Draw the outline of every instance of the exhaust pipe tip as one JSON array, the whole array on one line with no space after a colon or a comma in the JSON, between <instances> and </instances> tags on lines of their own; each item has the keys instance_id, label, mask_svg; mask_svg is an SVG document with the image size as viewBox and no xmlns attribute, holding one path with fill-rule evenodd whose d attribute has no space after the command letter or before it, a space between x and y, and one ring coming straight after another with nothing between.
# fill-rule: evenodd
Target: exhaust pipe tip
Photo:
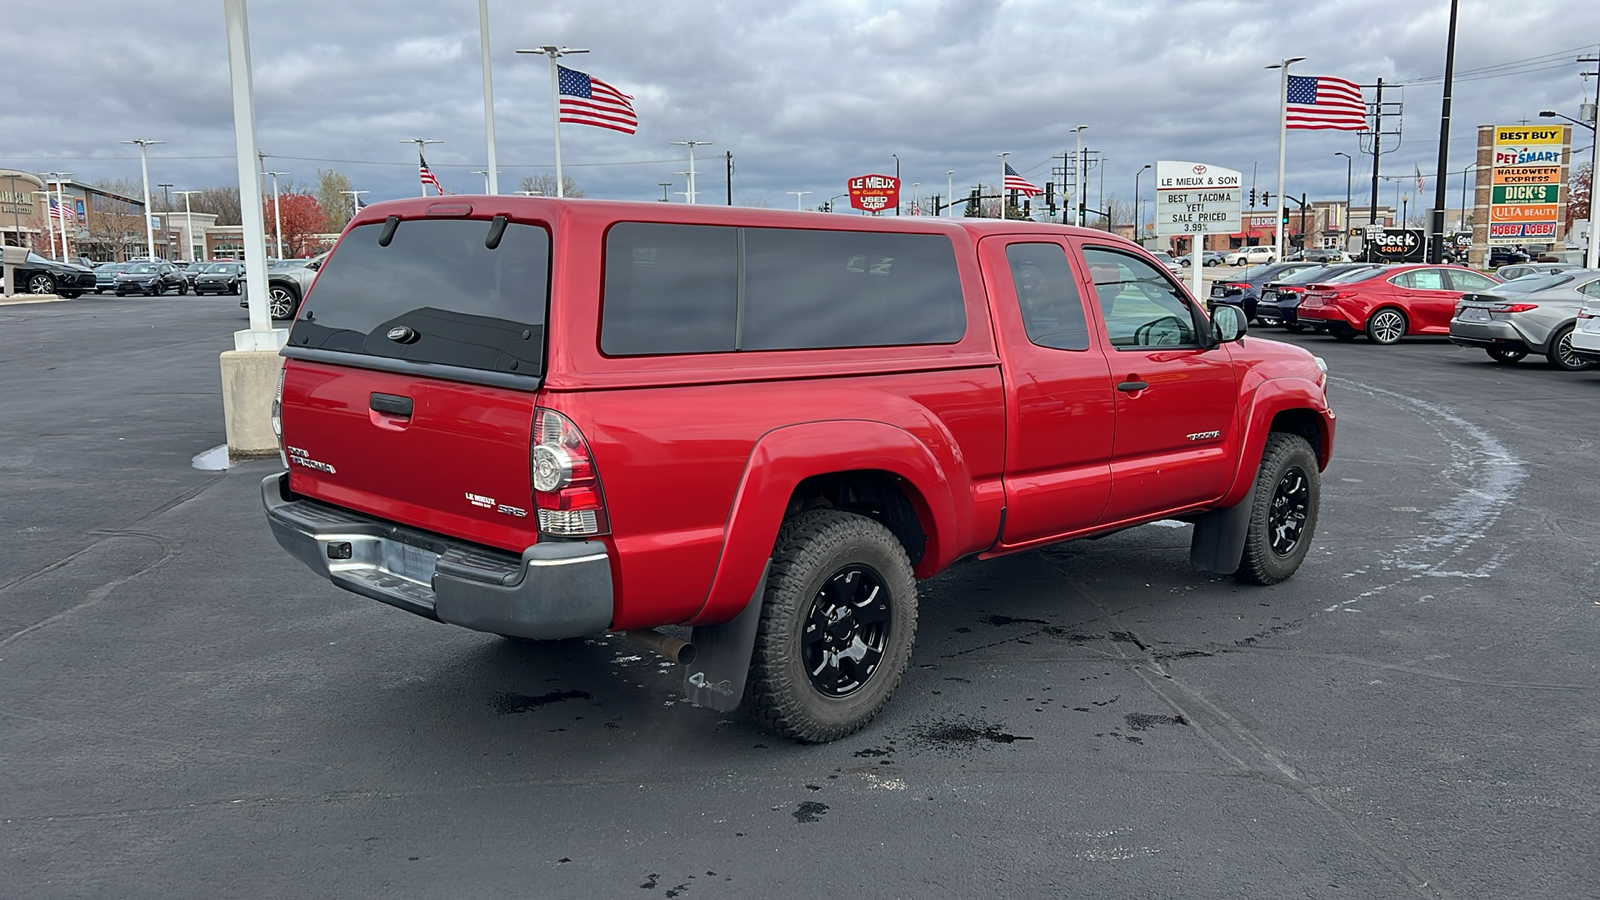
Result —
<instances>
[{"instance_id":1,"label":"exhaust pipe tip","mask_svg":"<svg viewBox=\"0 0 1600 900\"><path fill-rule=\"evenodd\" d=\"M693 643L650 629L631 629L624 632L625 636L632 642L654 652L673 663L686 665L692 663L697 655Z\"/></svg>"}]
</instances>

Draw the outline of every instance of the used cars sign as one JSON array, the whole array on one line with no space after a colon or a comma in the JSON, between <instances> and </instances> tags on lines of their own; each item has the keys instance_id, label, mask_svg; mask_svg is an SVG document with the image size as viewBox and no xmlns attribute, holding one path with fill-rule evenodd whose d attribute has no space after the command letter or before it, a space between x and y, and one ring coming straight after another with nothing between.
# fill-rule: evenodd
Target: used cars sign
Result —
<instances>
[{"instance_id":1,"label":"used cars sign","mask_svg":"<svg viewBox=\"0 0 1600 900\"><path fill-rule=\"evenodd\" d=\"M899 205L900 180L892 176L872 174L849 178L848 185L850 203L853 208L874 213Z\"/></svg>"}]
</instances>

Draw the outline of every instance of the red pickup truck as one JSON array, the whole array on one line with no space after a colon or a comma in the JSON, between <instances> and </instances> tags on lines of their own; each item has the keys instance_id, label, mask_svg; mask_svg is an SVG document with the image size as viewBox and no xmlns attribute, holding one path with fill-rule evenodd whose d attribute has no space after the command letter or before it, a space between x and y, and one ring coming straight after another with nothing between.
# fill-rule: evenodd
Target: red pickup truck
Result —
<instances>
[{"instance_id":1,"label":"red pickup truck","mask_svg":"<svg viewBox=\"0 0 1600 900\"><path fill-rule=\"evenodd\" d=\"M967 557L985 558L1175 517L1195 524L1191 562L1260 585L1289 578L1308 552L1335 430L1320 360L1292 345L1246 337L1241 315L1225 306L1210 320L1176 280L1135 244L1099 231L1014 221L855 217L704 206L476 196L397 201L365 207L350 224L305 298L289 338L274 416L286 470L262 483L269 523L282 546L340 587L438 621L523 639L561 639L616 629L684 664L686 694L696 703L729 711L745 700L763 726L801 741L831 741L864 727L889 698L909 661L917 622L916 583ZM689 642L652 629L688 625Z\"/></svg>"}]
</instances>

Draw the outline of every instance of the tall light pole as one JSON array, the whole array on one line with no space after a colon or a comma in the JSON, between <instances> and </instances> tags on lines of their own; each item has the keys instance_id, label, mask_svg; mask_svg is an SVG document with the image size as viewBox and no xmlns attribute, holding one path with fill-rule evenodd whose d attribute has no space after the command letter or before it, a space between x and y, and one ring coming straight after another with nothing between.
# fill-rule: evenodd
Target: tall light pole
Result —
<instances>
[{"instance_id":1,"label":"tall light pole","mask_svg":"<svg viewBox=\"0 0 1600 900\"><path fill-rule=\"evenodd\" d=\"M1134 241L1142 245L1140 228L1141 222L1140 193L1139 189L1140 177L1143 171L1153 168L1151 164L1145 164L1141 169L1136 172L1135 183L1134 237Z\"/></svg>"},{"instance_id":2,"label":"tall light pole","mask_svg":"<svg viewBox=\"0 0 1600 900\"><path fill-rule=\"evenodd\" d=\"M947 205L948 217L953 217L953 170L947 170Z\"/></svg>"},{"instance_id":3,"label":"tall light pole","mask_svg":"<svg viewBox=\"0 0 1600 900\"><path fill-rule=\"evenodd\" d=\"M998 183L999 204L1000 216L1003 219L1007 219L1005 181L1005 170L1008 164L1006 159L1010 154L1010 150L997 154L1002 163L1002 176Z\"/></svg>"},{"instance_id":4,"label":"tall light pole","mask_svg":"<svg viewBox=\"0 0 1600 900\"><path fill-rule=\"evenodd\" d=\"M1600 136L1598 131L1595 139L1591 141L1591 161L1589 199L1589 224L1588 241L1585 266L1591 269L1600 268L1600 216L1597 216L1596 189L1596 172L1600 165ZM1559 117L1588 128L1594 133L1600 121L1600 73L1583 73L1596 76L1596 101L1593 108L1597 116L1597 122L1586 122L1579 119L1574 119L1549 110L1540 111L1540 117ZM1579 62L1600 62L1600 58L1581 58Z\"/></svg>"},{"instance_id":5,"label":"tall light pole","mask_svg":"<svg viewBox=\"0 0 1600 900\"><path fill-rule=\"evenodd\" d=\"M669 202L669 193L672 183L670 182L662 182L657 185L663 188L663 196L660 202Z\"/></svg>"},{"instance_id":6,"label":"tall light pole","mask_svg":"<svg viewBox=\"0 0 1600 900\"><path fill-rule=\"evenodd\" d=\"M49 252L52 257L57 256L56 229L48 210L49 202L52 197L49 190L30 192L35 196L44 198L45 202L43 205L44 215L50 242ZM62 253L61 256L64 260L66 254ZM18 238L20 242L20 232Z\"/></svg>"},{"instance_id":7,"label":"tall light pole","mask_svg":"<svg viewBox=\"0 0 1600 900\"><path fill-rule=\"evenodd\" d=\"M684 174L688 176L686 198L686 202L690 204L696 204L696 189L695 180L696 172L694 155L696 146L711 146L714 142L706 141L685 140L669 142L673 145L682 145L688 147L690 165L689 170Z\"/></svg>"},{"instance_id":8,"label":"tall light pole","mask_svg":"<svg viewBox=\"0 0 1600 900\"><path fill-rule=\"evenodd\" d=\"M1284 196L1286 152L1286 115L1289 69L1293 63L1304 60L1304 57L1283 58L1280 63L1266 66L1267 69L1281 69L1281 83L1278 97L1277 114L1279 126L1279 146L1277 180L1277 207L1274 222L1275 244L1274 259L1283 260L1284 230L1283 224L1285 205Z\"/></svg>"},{"instance_id":9,"label":"tall light pole","mask_svg":"<svg viewBox=\"0 0 1600 900\"><path fill-rule=\"evenodd\" d=\"M896 210L895 215L899 216L901 212L900 191L899 187L900 175L900 162L897 153L892 153L895 163L896 195Z\"/></svg>"},{"instance_id":10,"label":"tall light pole","mask_svg":"<svg viewBox=\"0 0 1600 900\"><path fill-rule=\"evenodd\" d=\"M1087 188L1083 168L1083 142L1081 132L1090 126L1080 125L1071 130L1077 136L1077 148L1075 160L1074 191L1072 202L1077 204L1077 224L1081 227L1084 223L1084 209L1086 205ZM1081 202L1078 196L1080 187L1082 191L1082 198Z\"/></svg>"},{"instance_id":11,"label":"tall light pole","mask_svg":"<svg viewBox=\"0 0 1600 900\"><path fill-rule=\"evenodd\" d=\"M431 144L440 144L444 141L435 139L411 138L413 139L403 139L398 142L403 143L412 143L416 145L419 156L419 182L420 180L420 168L425 160L424 153L424 146ZM420 196L427 197L426 184L422 182Z\"/></svg>"},{"instance_id":12,"label":"tall light pole","mask_svg":"<svg viewBox=\"0 0 1600 900\"><path fill-rule=\"evenodd\" d=\"M802 200L804 195L811 193L811 191L788 191L785 193L795 195L797 199L796 211L803 211Z\"/></svg>"},{"instance_id":13,"label":"tall light pole","mask_svg":"<svg viewBox=\"0 0 1600 900\"><path fill-rule=\"evenodd\" d=\"M534 49L518 49L515 53L546 55L549 60L551 80L551 107L554 132L554 147L556 194L558 198L564 197L564 181L562 169L560 140L559 87L559 66L556 59L566 55L588 53L588 49L562 47L554 45L544 45Z\"/></svg>"},{"instance_id":14,"label":"tall light pole","mask_svg":"<svg viewBox=\"0 0 1600 900\"><path fill-rule=\"evenodd\" d=\"M490 43L489 36L487 0L479 0L480 40L487 150L487 161L486 190L489 195L497 195L498 191L493 94L490 61Z\"/></svg>"},{"instance_id":15,"label":"tall light pole","mask_svg":"<svg viewBox=\"0 0 1600 900\"><path fill-rule=\"evenodd\" d=\"M1346 205L1343 216L1343 224L1345 233L1344 240L1344 249L1348 249L1348 236L1350 216L1350 207L1353 199L1352 192L1353 159L1350 154L1336 151L1334 155L1343 157L1347 159L1347 192Z\"/></svg>"},{"instance_id":16,"label":"tall light pole","mask_svg":"<svg viewBox=\"0 0 1600 900\"><path fill-rule=\"evenodd\" d=\"M171 207L170 198L170 189L174 186L174 183L158 183L157 186L162 188L164 196L164 208L169 211Z\"/></svg>"},{"instance_id":17,"label":"tall light pole","mask_svg":"<svg viewBox=\"0 0 1600 900\"><path fill-rule=\"evenodd\" d=\"M1462 203L1460 216L1458 222L1458 231L1466 231L1467 187L1467 174L1472 171L1478 168L1478 163L1474 162L1462 170Z\"/></svg>"},{"instance_id":18,"label":"tall light pole","mask_svg":"<svg viewBox=\"0 0 1600 900\"><path fill-rule=\"evenodd\" d=\"M69 252L67 234L68 215L63 188L64 180L69 178L73 174L69 172L47 172L47 177L53 180L56 186L56 192L55 197L60 214L61 248L61 258L65 262ZM74 214L70 220L75 223L76 219ZM46 205L48 208L48 197Z\"/></svg>"},{"instance_id":19,"label":"tall light pole","mask_svg":"<svg viewBox=\"0 0 1600 900\"><path fill-rule=\"evenodd\" d=\"M472 174L479 174L485 176L485 193L488 194L493 193L490 189L491 185L490 185L492 174L489 170L474 170Z\"/></svg>"},{"instance_id":20,"label":"tall light pole","mask_svg":"<svg viewBox=\"0 0 1600 900\"><path fill-rule=\"evenodd\" d=\"M143 192L144 212L147 236L147 258L154 259L155 255L154 249L153 226L151 210L150 188L147 160L147 150L148 146L164 143L163 141L144 139L132 139L119 142L139 145L140 152Z\"/></svg>"},{"instance_id":21,"label":"tall light pole","mask_svg":"<svg viewBox=\"0 0 1600 900\"><path fill-rule=\"evenodd\" d=\"M913 182L913 215L920 215L920 182Z\"/></svg>"},{"instance_id":22,"label":"tall light pole","mask_svg":"<svg viewBox=\"0 0 1600 900\"><path fill-rule=\"evenodd\" d=\"M197 190L187 190L176 192L183 197L185 205L185 242L187 246L189 261L197 261L197 257L194 251L194 242L192 216L192 212L190 204L190 196L204 192Z\"/></svg>"},{"instance_id":23,"label":"tall light pole","mask_svg":"<svg viewBox=\"0 0 1600 900\"><path fill-rule=\"evenodd\" d=\"M273 204L275 224L275 239L277 258L283 259L283 248L281 230L281 215L279 199L278 177L290 174L285 172L270 171L262 174L272 177L273 187Z\"/></svg>"}]
</instances>

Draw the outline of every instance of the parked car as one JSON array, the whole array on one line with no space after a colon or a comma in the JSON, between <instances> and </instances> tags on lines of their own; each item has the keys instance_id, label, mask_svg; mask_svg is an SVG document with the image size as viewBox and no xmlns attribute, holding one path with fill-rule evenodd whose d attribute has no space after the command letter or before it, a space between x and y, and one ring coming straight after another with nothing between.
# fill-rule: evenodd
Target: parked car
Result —
<instances>
[{"instance_id":1,"label":"parked car","mask_svg":"<svg viewBox=\"0 0 1600 900\"><path fill-rule=\"evenodd\" d=\"M1247 246L1228 251L1224 254L1227 264L1235 266L1245 266L1276 262L1275 248L1271 246Z\"/></svg>"},{"instance_id":2,"label":"parked car","mask_svg":"<svg viewBox=\"0 0 1600 900\"><path fill-rule=\"evenodd\" d=\"M1530 261L1529 255L1514 248L1506 246L1492 246L1489 251L1487 263L1490 268L1498 268L1503 266Z\"/></svg>"},{"instance_id":3,"label":"parked car","mask_svg":"<svg viewBox=\"0 0 1600 900\"><path fill-rule=\"evenodd\" d=\"M1222 252L1207 250L1202 250L1202 265L1207 267L1216 266L1224 265L1224 258ZM1178 258L1178 261L1181 266L1186 268L1192 266L1193 254L1191 253Z\"/></svg>"},{"instance_id":4,"label":"parked car","mask_svg":"<svg viewBox=\"0 0 1600 900\"><path fill-rule=\"evenodd\" d=\"M243 263L227 261L200 263L190 267L196 271L192 288L197 295L213 293L222 294L239 294L244 271Z\"/></svg>"},{"instance_id":5,"label":"parked car","mask_svg":"<svg viewBox=\"0 0 1600 900\"><path fill-rule=\"evenodd\" d=\"M1179 515L1196 523L1190 561L1253 584L1290 578L1309 549L1335 430L1320 362L1298 346L1243 338L1243 317L1227 306L1212 321L1162 265L1132 242L1101 231L1024 222L863 217L823 223L815 214L707 206L474 196L469 204L425 198L378 203L357 212L308 294L289 337L273 415L285 469L261 483L268 523L283 548L339 587L440 622L521 638L558 639L616 630L681 663L685 698L727 712L747 698L760 725L800 741L833 741L863 728L890 698L912 653L917 619L917 583L970 556L993 556ZM652 628L691 625L692 660L682 641Z\"/></svg>"},{"instance_id":6,"label":"parked car","mask_svg":"<svg viewBox=\"0 0 1600 900\"><path fill-rule=\"evenodd\" d=\"M1503 266L1495 270L1495 276L1507 282L1531 275L1554 274L1574 270L1582 270L1584 266L1567 263L1551 263L1529 262Z\"/></svg>"},{"instance_id":7,"label":"parked car","mask_svg":"<svg viewBox=\"0 0 1600 900\"><path fill-rule=\"evenodd\" d=\"M1448 335L1456 304L1463 293L1491 291L1500 281L1493 276L1456 266L1404 264L1351 273L1345 280L1309 284L1297 312L1299 321L1330 333L1334 338L1347 341L1364 332L1373 343L1394 344L1407 334Z\"/></svg>"},{"instance_id":8,"label":"parked car","mask_svg":"<svg viewBox=\"0 0 1600 900\"><path fill-rule=\"evenodd\" d=\"M94 292L97 294L115 290L115 278L116 274L126 269L132 263L118 262L103 263L93 269L96 278Z\"/></svg>"},{"instance_id":9,"label":"parked car","mask_svg":"<svg viewBox=\"0 0 1600 900\"><path fill-rule=\"evenodd\" d=\"M1327 264L1347 261L1349 257L1344 251L1336 249L1310 248L1302 250L1298 250L1285 256L1289 260Z\"/></svg>"},{"instance_id":10,"label":"parked car","mask_svg":"<svg viewBox=\"0 0 1600 900\"><path fill-rule=\"evenodd\" d=\"M160 262L134 262L115 276L115 293L119 296L135 293L156 296L164 294L169 290L176 290L180 295L187 294L189 285L173 264L164 261Z\"/></svg>"},{"instance_id":11,"label":"parked car","mask_svg":"<svg viewBox=\"0 0 1600 900\"><path fill-rule=\"evenodd\" d=\"M1577 315L1575 328L1571 336L1571 350L1576 357L1592 364L1600 364L1600 299L1588 299ZM1593 289L1592 282L1589 288Z\"/></svg>"},{"instance_id":12,"label":"parked car","mask_svg":"<svg viewBox=\"0 0 1600 900\"><path fill-rule=\"evenodd\" d=\"M1302 262L1281 262L1251 267L1236 277L1212 283L1208 300L1208 308L1214 312L1218 304L1226 304L1240 307L1244 313L1247 321L1256 321L1262 286L1268 282L1282 280L1297 272L1318 268L1317 264ZM1279 324L1278 320L1266 324Z\"/></svg>"},{"instance_id":13,"label":"parked car","mask_svg":"<svg viewBox=\"0 0 1600 900\"><path fill-rule=\"evenodd\" d=\"M267 270L268 295L268 309L272 319L281 321L294 319L300 305L328 254L326 252L318 256L304 260L280 260ZM248 300L241 289L240 307L247 307Z\"/></svg>"},{"instance_id":14,"label":"parked car","mask_svg":"<svg viewBox=\"0 0 1600 900\"><path fill-rule=\"evenodd\" d=\"M1482 348L1498 363L1515 363L1532 353L1543 354L1552 366L1568 371L1586 370L1592 363L1574 353L1573 340L1578 314L1589 300L1600 299L1600 272L1579 270L1553 274L1525 276L1502 284L1489 291L1463 294L1450 323L1449 336L1455 344Z\"/></svg>"},{"instance_id":15,"label":"parked car","mask_svg":"<svg viewBox=\"0 0 1600 900\"><path fill-rule=\"evenodd\" d=\"M44 257L30 250L22 264L14 268L14 283L21 292L32 294L54 294L65 299L73 299L95 289L96 276L93 270L76 264L61 262Z\"/></svg>"},{"instance_id":16,"label":"parked car","mask_svg":"<svg viewBox=\"0 0 1600 900\"><path fill-rule=\"evenodd\" d=\"M1377 267L1372 263L1339 263L1326 265L1313 264L1263 284L1260 291L1261 297L1257 304L1257 317L1265 323L1280 325L1286 330L1295 333L1303 332L1307 327L1299 322L1297 312L1307 286L1311 283L1333 281L1355 271Z\"/></svg>"},{"instance_id":17,"label":"parked car","mask_svg":"<svg viewBox=\"0 0 1600 900\"><path fill-rule=\"evenodd\" d=\"M1180 263L1169 252L1162 250L1149 251L1168 271L1176 273L1180 270Z\"/></svg>"}]
</instances>

